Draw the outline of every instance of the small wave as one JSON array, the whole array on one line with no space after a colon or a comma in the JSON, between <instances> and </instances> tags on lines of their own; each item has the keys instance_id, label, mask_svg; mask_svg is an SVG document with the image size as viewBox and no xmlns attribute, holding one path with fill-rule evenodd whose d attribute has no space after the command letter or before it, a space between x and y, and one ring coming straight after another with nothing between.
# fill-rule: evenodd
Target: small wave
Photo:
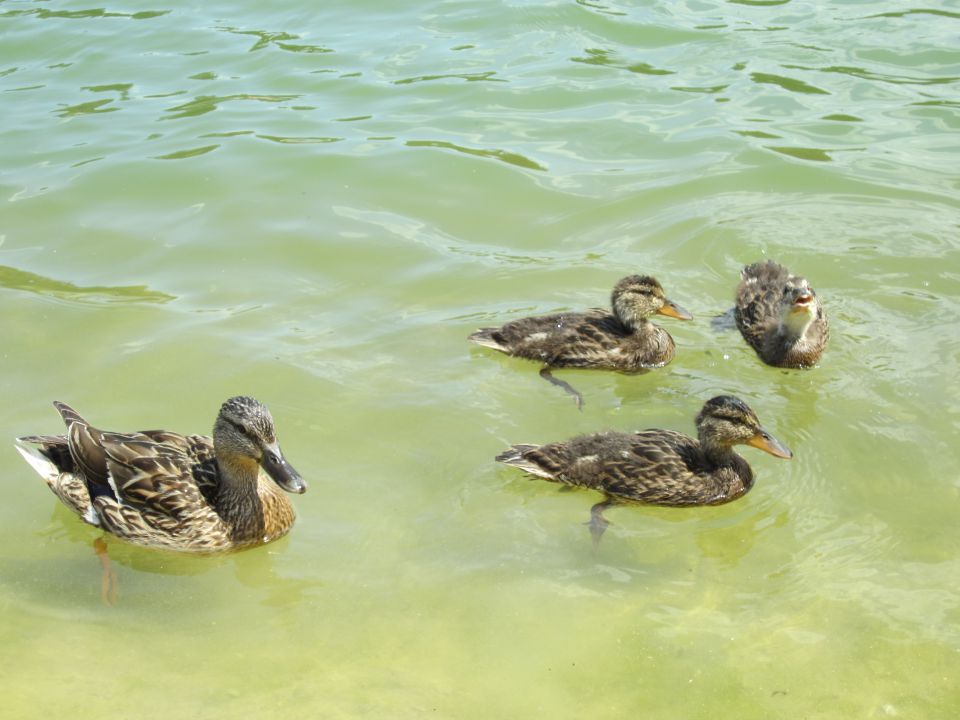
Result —
<instances>
[{"instance_id":1,"label":"small wave","mask_svg":"<svg viewBox=\"0 0 960 720\"><path fill-rule=\"evenodd\" d=\"M133 286L83 286L50 278L37 274L8 266L0 265L0 286L9 289L30 292L63 300L85 304L142 303L166 303L177 299L175 296L152 290L143 285Z\"/></svg>"}]
</instances>

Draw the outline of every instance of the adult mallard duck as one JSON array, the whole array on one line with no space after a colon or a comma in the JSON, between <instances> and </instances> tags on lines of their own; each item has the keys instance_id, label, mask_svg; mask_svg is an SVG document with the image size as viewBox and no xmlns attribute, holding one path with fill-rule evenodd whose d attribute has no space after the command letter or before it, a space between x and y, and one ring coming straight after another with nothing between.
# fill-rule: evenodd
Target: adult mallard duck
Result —
<instances>
[{"instance_id":1,"label":"adult mallard duck","mask_svg":"<svg viewBox=\"0 0 960 720\"><path fill-rule=\"evenodd\" d=\"M205 553L238 549L272 541L288 533L296 515L284 492L303 493L307 484L285 459L276 440L273 420L267 408L252 397L234 397L222 404L211 438L198 435L185 436L161 430L126 433L106 432L94 428L74 410L62 402L54 403L66 425L66 436L30 436L18 438L16 447L62 502L85 521L131 543L172 550Z\"/></svg>"},{"instance_id":2,"label":"adult mallard duck","mask_svg":"<svg viewBox=\"0 0 960 720\"><path fill-rule=\"evenodd\" d=\"M752 488L754 480L750 465L731 448L738 444L751 445L780 458L791 459L791 451L762 427L754 411L740 399L727 395L715 397L706 402L696 418L698 440L671 430L653 429L632 433L604 432L576 437L568 441L541 445L517 444L497 456L496 460L521 469L534 476L571 486L590 488L603 492L607 499L592 506L590 526L595 546L609 522L601 515L605 508L626 502L665 506L694 506L723 504L739 498Z\"/></svg>"},{"instance_id":3,"label":"adult mallard duck","mask_svg":"<svg viewBox=\"0 0 960 720\"><path fill-rule=\"evenodd\" d=\"M815 292L804 277L792 274L787 268L772 261L748 265L741 271L741 281L737 287L734 314L738 328L743 336L765 363L779 367L801 368L813 366L819 359L828 339L829 326L825 310Z\"/></svg>"},{"instance_id":4,"label":"adult mallard duck","mask_svg":"<svg viewBox=\"0 0 960 720\"><path fill-rule=\"evenodd\" d=\"M648 320L654 313L685 320L693 319L689 313L667 298L660 283L654 277L633 275L621 279L613 289L611 297L612 312L601 309L517 319L497 328L482 328L471 334L468 339L478 344L512 355L542 362L541 376L575 396L578 407L582 407L582 395L565 382L552 377L551 369L559 367L595 368L634 373L664 366L674 357L674 342L666 331Z\"/></svg>"}]
</instances>

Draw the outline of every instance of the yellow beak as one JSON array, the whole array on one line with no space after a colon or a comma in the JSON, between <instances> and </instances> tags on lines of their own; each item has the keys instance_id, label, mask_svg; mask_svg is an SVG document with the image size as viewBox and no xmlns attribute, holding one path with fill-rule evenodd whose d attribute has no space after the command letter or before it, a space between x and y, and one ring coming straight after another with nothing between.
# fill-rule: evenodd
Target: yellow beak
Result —
<instances>
[{"instance_id":1,"label":"yellow beak","mask_svg":"<svg viewBox=\"0 0 960 720\"><path fill-rule=\"evenodd\" d=\"M762 450L776 457L787 459L791 459L793 455L791 450L765 430L762 427L746 444Z\"/></svg>"},{"instance_id":2,"label":"yellow beak","mask_svg":"<svg viewBox=\"0 0 960 720\"><path fill-rule=\"evenodd\" d=\"M657 312L660 314L682 320L692 320L693 316L687 311L670 300L665 300L664 304Z\"/></svg>"}]
</instances>

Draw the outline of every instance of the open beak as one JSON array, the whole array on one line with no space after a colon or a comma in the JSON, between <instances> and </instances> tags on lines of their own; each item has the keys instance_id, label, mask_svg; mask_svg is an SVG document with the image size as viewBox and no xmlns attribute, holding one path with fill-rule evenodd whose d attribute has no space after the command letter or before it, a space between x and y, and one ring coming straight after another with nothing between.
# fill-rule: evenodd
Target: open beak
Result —
<instances>
[{"instance_id":1,"label":"open beak","mask_svg":"<svg viewBox=\"0 0 960 720\"><path fill-rule=\"evenodd\" d=\"M787 459L791 459L793 455L791 450L765 430L762 427L746 444L762 450L776 457Z\"/></svg>"},{"instance_id":2,"label":"open beak","mask_svg":"<svg viewBox=\"0 0 960 720\"><path fill-rule=\"evenodd\" d=\"M814 302L814 297L812 293L805 292L798 295L794 300L792 310L795 311L806 311L812 307Z\"/></svg>"},{"instance_id":3,"label":"open beak","mask_svg":"<svg viewBox=\"0 0 960 720\"><path fill-rule=\"evenodd\" d=\"M675 303L669 300L665 300L663 305L657 312L660 314L682 320L692 320L693 316L684 309Z\"/></svg>"},{"instance_id":4,"label":"open beak","mask_svg":"<svg viewBox=\"0 0 960 720\"><path fill-rule=\"evenodd\" d=\"M285 491L298 494L305 493L307 485L301 476L285 459L278 445L275 441L264 448L261 464L266 473Z\"/></svg>"}]
</instances>

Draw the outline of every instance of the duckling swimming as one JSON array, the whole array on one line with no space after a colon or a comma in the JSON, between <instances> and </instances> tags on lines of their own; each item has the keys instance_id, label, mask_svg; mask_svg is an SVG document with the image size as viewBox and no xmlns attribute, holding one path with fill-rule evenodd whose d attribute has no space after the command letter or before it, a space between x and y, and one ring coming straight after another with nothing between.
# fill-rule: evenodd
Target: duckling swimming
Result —
<instances>
[{"instance_id":1,"label":"duckling swimming","mask_svg":"<svg viewBox=\"0 0 960 720\"><path fill-rule=\"evenodd\" d=\"M575 396L578 408L582 407L583 396L567 383L552 376L550 369L560 367L608 369L626 373L637 373L664 366L674 357L674 341L665 330L648 320L656 313L684 320L693 319L689 313L667 298L660 283L654 277L633 275L619 281L613 289L611 297L612 312L601 309L516 319L498 328L483 328L468 336L471 341L507 354L543 362L540 375Z\"/></svg>"},{"instance_id":2,"label":"duckling swimming","mask_svg":"<svg viewBox=\"0 0 960 720\"><path fill-rule=\"evenodd\" d=\"M787 268L772 261L746 266L741 273L741 281L737 288L734 314L737 325L743 336L765 363L776 367L805 368L814 365L819 359L828 340L829 326L826 313L820 300L805 278L791 273Z\"/></svg>"},{"instance_id":3,"label":"duckling swimming","mask_svg":"<svg viewBox=\"0 0 960 720\"><path fill-rule=\"evenodd\" d=\"M571 486L594 489L604 494L606 499L592 506L590 527L595 547L609 522L602 515L604 509L627 502L652 505L681 507L724 504L745 495L755 483L749 463L732 450L736 444L751 445L780 458L790 459L793 453L762 426L753 410L738 397L723 395L707 401L696 418L697 439L672 430L652 429L633 433L607 432L578 436L568 441L539 445L517 444L497 456L496 460L521 469L534 476Z\"/></svg>"}]
</instances>

